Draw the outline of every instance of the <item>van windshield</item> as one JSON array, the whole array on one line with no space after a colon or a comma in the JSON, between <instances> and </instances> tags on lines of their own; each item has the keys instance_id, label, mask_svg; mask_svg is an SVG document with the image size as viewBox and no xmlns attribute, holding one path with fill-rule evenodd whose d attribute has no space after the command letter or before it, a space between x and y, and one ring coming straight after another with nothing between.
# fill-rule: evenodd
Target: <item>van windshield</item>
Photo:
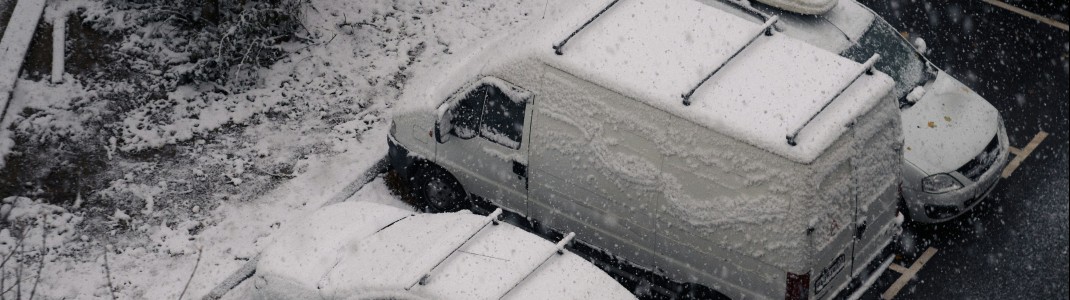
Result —
<instances>
[{"instance_id":1,"label":"van windshield","mask_svg":"<svg viewBox=\"0 0 1070 300\"><path fill-rule=\"evenodd\" d=\"M881 18L876 17L869 28L855 45L844 51L841 55L858 62L863 63L875 53L882 55L876 64L876 68L894 78L895 84L892 94L901 101L905 101L905 95L918 85L924 84L927 78L925 74L925 63L911 45L902 37L898 31Z\"/></svg>"}]
</instances>

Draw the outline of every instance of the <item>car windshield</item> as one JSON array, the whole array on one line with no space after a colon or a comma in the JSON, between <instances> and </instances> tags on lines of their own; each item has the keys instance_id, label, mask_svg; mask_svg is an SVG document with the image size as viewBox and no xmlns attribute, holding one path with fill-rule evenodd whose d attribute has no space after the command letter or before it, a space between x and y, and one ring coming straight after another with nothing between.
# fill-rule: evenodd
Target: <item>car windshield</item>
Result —
<instances>
[{"instance_id":1,"label":"car windshield","mask_svg":"<svg viewBox=\"0 0 1070 300\"><path fill-rule=\"evenodd\" d=\"M906 94L910 92L914 87L924 83L925 79L925 64L913 48L900 35L898 31L879 17L874 19L868 30L855 45L844 51L841 55L861 63L863 63L875 53L882 56L876 64L876 68L894 78L896 84L892 93L902 101Z\"/></svg>"}]
</instances>

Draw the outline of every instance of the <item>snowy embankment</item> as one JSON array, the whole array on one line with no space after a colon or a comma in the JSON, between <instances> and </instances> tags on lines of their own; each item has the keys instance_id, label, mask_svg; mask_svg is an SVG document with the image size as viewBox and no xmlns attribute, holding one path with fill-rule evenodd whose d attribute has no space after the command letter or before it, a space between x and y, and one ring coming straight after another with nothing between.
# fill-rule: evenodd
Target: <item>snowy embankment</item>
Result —
<instances>
[{"instance_id":1,"label":"snowy embankment","mask_svg":"<svg viewBox=\"0 0 1070 300\"><path fill-rule=\"evenodd\" d=\"M37 293L44 298L91 299L95 298L166 299L203 296L265 247L279 228L341 195L353 194L353 184L385 154L389 112L400 88L411 74L410 67L419 62L448 59L473 43L506 30L540 14L547 3L532 1L513 3L489 0L455 2L311 0L304 24L316 39L293 49L289 56L261 73L262 85L241 93L203 97L197 87L183 86L167 95L172 102L146 106L144 113L134 111L119 142L112 138L110 151L130 151L180 143L201 144L197 137L214 134L229 124L243 126L248 143L237 142L244 152L263 155L295 142L329 148L334 155L304 155L287 177L293 177L257 198L246 201L225 201L226 197L200 200L222 202L207 212L194 206L190 215L204 217L159 222L159 196L177 193L204 180L206 171L194 170L188 182L161 182L157 184L133 184L142 175L131 173L113 183L111 190L132 193L144 201L139 211L116 211L111 222L134 229L111 232L120 243L105 242L80 233L82 219L65 209L22 198L5 199L5 218L26 218L25 210L50 211L50 234L60 236L45 243L48 248ZM94 92L69 79L55 86L23 80L15 92L15 106L48 109L57 93L72 96ZM228 162L227 183L238 187L257 166L240 158L216 153L207 148L199 155ZM348 201L373 201L402 205L386 189L381 180L373 181ZM20 120L19 128L51 128L68 124L56 117ZM350 109L349 121L338 124L324 123L331 110ZM272 112L300 119L296 129L272 123ZM143 126L159 120L159 107L167 105L171 112L162 126ZM15 242L8 232L0 234L0 248L11 249ZM296 92L302 101L291 101ZM305 110L285 109L301 105ZM163 172L152 167L145 172Z\"/></svg>"}]
</instances>

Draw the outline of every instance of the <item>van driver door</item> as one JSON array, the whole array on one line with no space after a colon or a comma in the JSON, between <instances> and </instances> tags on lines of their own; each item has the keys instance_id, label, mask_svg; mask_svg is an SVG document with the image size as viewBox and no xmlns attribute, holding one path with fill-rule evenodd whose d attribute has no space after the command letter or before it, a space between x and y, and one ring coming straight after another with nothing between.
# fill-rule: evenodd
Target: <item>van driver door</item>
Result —
<instances>
[{"instance_id":1,"label":"van driver door","mask_svg":"<svg viewBox=\"0 0 1070 300\"><path fill-rule=\"evenodd\" d=\"M436 152L438 163L449 170L465 188L466 192L479 196L492 203L514 211L526 211L528 176L528 130L531 121L530 104L534 97L530 92L506 81L492 77L485 77L455 96L448 111L451 138L438 146Z\"/></svg>"}]
</instances>

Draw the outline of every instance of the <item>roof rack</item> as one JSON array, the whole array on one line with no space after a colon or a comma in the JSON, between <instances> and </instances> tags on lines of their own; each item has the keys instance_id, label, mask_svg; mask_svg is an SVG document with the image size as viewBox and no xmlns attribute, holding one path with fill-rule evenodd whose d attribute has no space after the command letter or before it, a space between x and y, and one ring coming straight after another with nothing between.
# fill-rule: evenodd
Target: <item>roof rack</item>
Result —
<instances>
[{"instance_id":1,"label":"roof rack","mask_svg":"<svg viewBox=\"0 0 1070 300\"><path fill-rule=\"evenodd\" d=\"M613 0L613 1L575 30L564 39L552 47L555 51L555 55L563 55L562 47L574 36L579 32L587 27L591 23L621 0Z\"/></svg>"},{"instance_id":2,"label":"roof rack","mask_svg":"<svg viewBox=\"0 0 1070 300\"><path fill-rule=\"evenodd\" d=\"M790 134L786 136L787 142L789 145L794 146L797 144L795 139L803 128L804 128L814 119L848 88L854 84L862 75L873 75L873 67L876 62L880 58L880 54L873 54L862 66L862 70L841 88L836 94L829 98L819 110L809 117L810 118Z\"/></svg>"},{"instance_id":3,"label":"roof rack","mask_svg":"<svg viewBox=\"0 0 1070 300\"><path fill-rule=\"evenodd\" d=\"M563 255L566 245L572 241L575 236L575 232L570 232L561 239L551 250L544 254L544 259L532 268L528 269L524 276L517 281L507 290L492 299L499 299L503 298L507 295L521 283L525 280L532 274L544 265L551 258L557 255Z\"/></svg>"},{"instance_id":4,"label":"roof rack","mask_svg":"<svg viewBox=\"0 0 1070 300\"><path fill-rule=\"evenodd\" d=\"M767 21L774 16L772 16L756 9L752 6L748 0L720 0L721 2L726 3L742 10L763 20L763 21Z\"/></svg>"},{"instance_id":5,"label":"roof rack","mask_svg":"<svg viewBox=\"0 0 1070 300\"><path fill-rule=\"evenodd\" d=\"M726 59L696 85L686 93L682 95L683 105L688 106L691 104L690 98L699 87L700 87L735 57L760 37L764 35L770 37L773 33L772 27L778 20L778 16L772 16L763 24L761 28L748 42L738 49L730 56Z\"/></svg>"},{"instance_id":6,"label":"roof rack","mask_svg":"<svg viewBox=\"0 0 1070 300\"><path fill-rule=\"evenodd\" d=\"M465 239L456 241L449 241L449 247L444 247L439 249L446 249L419 258L410 265L415 264L419 266L419 270L427 270L404 278L402 282L408 283L404 289L409 290L418 284L422 285L426 284L431 275L431 271L438 267L444 261L488 225L492 223L496 225L500 222L496 219L502 214L502 208L497 208L492 213L485 217L479 225L469 228Z\"/></svg>"}]
</instances>

